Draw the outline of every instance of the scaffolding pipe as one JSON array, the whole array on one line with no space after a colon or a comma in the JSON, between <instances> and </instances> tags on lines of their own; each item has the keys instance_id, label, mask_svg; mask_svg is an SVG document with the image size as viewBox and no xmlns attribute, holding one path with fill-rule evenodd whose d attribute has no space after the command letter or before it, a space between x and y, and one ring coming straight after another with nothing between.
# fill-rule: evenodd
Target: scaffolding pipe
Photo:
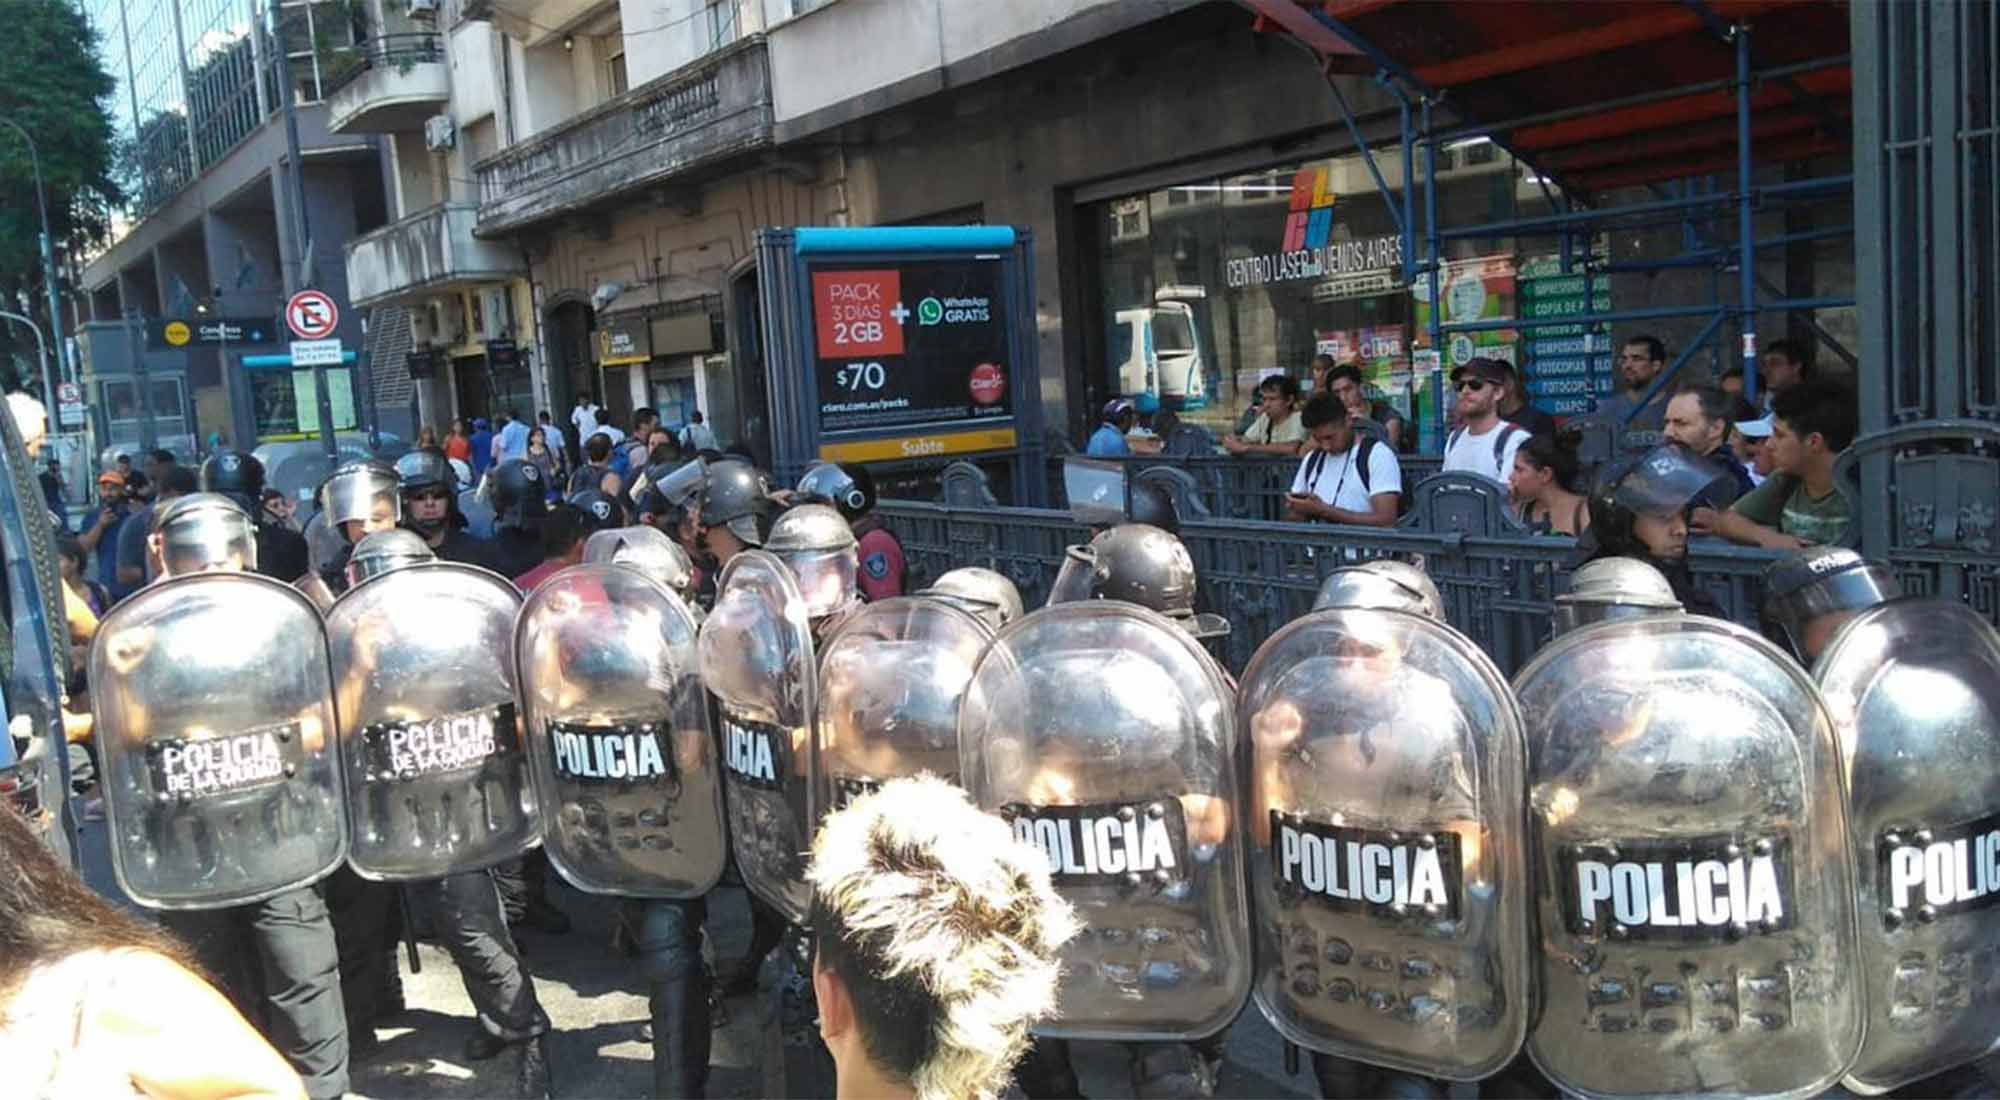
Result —
<instances>
[{"instance_id":1,"label":"scaffolding pipe","mask_svg":"<svg viewBox=\"0 0 2000 1100\"><path fill-rule=\"evenodd\" d=\"M1426 234L1426 251L1431 307L1429 311L1431 348L1437 359L1437 369L1433 372L1432 383L1435 418L1435 443L1440 454L1443 450L1447 436L1446 420L1444 415L1445 351L1442 341L1442 319L1444 304L1443 274L1439 248L1440 244L1436 184L1436 156L1437 140L1431 132L1431 98L1427 95L1421 100L1421 124L1424 137L1424 175Z\"/></svg>"},{"instance_id":2,"label":"scaffolding pipe","mask_svg":"<svg viewBox=\"0 0 2000 1100\"><path fill-rule=\"evenodd\" d=\"M1752 194L1753 181L1751 107L1751 33L1748 24L1739 23L1730 29L1734 40L1738 84L1736 95L1738 182L1739 308L1744 382L1743 397L1754 405L1757 397L1757 308L1755 278L1756 248Z\"/></svg>"},{"instance_id":3,"label":"scaffolding pipe","mask_svg":"<svg viewBox=\"0 0 2000 1100\"><path fill-rule=\"evenodd\" d=\"M1416 256L1414 196L1414 139L1411 124L1411 109L1408 97L1399 84L1387 78L1386 71L1378 79L1396 96L1399 106L1403 217L1399 227L1402 239L1402 269L1404 286L1413 285L1417 263Z\"/></svg>"},{"instance_id":4,"label":"scaffolding pipe","mask_svg":"<svg viewBox=\"0 0 2000 1100\"><path fill-rule=\"evenodd\" d=\"M1402 229L1402 214L1398 207L1394 196L1376 164L1372 149L1366 141L1332 70L1329 68L1323 71L1328 86L1334 97L1354 143L1355 150L1359 154L1388 210L1391 219L1398 223L1398 230ZM1409 186L1406 178L1405 189Z\"/></svg>"},{"instance_id":5,"label":"scaffolding pipe","mask_svg":"<svg viewBox=\"0 0 2000 1100\"><path fill-rule=\"evenodd\" d=\"M1602 209L1586 209L1566 214L1514 219L1446 230L1441 235L1446 239L1548 235L1554 235L1574 225L1587 225L1632 216L1682 211L1707 207L1724 207L1743 198L1736 192L1711 192L1703 194ZM1748 202L1753 205L1767 199L1792 197L1805 191L1834 188L1852 180L1850 175L1755 188L1747 192Z\"/></svg>"}]
</instances>

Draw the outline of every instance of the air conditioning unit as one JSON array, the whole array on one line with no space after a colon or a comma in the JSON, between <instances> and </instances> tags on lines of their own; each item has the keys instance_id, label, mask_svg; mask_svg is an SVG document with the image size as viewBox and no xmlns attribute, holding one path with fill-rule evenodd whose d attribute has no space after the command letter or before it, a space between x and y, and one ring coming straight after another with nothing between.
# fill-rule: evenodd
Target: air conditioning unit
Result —
<instances>
[{"instance_id":1,"label":"air conditioning unit","mask_svg":"<svg viewBox=\"0 0 2000 1100\"><path fill-rule=\"evenodd\" d=\"M456 136L456 126L451 116L440 114L427 119L425 125L425 140L427 148L433 152L446 152L455 148Z\"/></svg>"},{"instance_id":2,"label":"air conditioning unit","mask_svg":"<svg viewBox=\"0 0 2000 1100\"><path fill-rule=\"evenodd\" d=\"M438 0L407 0L407 8L408 14L414 17L427 16L435 16L438 9Z\"/></svg>"}]
</instances>

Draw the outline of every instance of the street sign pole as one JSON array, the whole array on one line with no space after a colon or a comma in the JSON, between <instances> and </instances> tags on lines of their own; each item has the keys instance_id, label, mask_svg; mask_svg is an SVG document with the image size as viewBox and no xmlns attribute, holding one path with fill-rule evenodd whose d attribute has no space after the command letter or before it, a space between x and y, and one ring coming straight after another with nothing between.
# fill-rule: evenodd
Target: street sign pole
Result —
<instances>
[{"instance_id":1,"label":"street sign pole","mask_svg":"<svg viewBox=\"0 0 2000 1100\"><path fill-rule=\"evenodd\" d=\"M331 338L337 328L338 310L327 294L310 288L300 288L289 298L285 311L285 321L298 341L318 341ZM310 364L313 374L322 443L330 465L338 465L338 456L330 394L330 377L323 358L315 356Z\"/></svg>"}]
</instances>

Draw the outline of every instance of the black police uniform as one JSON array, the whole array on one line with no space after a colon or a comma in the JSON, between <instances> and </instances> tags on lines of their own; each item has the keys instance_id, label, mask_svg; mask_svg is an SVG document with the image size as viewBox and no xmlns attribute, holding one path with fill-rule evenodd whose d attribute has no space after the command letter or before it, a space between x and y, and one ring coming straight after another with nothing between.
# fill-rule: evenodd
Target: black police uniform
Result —
<instances>
[{"instance_id":1,"label":"black police uniform","mask_svg":"<svg viewBox=\"0 0 2000 1100\"><path fill-rule=\"evenodd\" d=\"M257 572L289 584L305 576L310 570L310 559L308 546L302 534L285 527L260 522L254 527L258 556Z\"/></svg>"}]
</instances>

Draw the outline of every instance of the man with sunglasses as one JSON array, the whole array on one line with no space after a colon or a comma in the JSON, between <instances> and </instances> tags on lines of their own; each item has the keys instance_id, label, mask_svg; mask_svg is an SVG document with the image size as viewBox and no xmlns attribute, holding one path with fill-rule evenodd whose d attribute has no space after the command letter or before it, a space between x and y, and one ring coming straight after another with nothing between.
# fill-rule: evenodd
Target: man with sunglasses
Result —
<instances>
[{"instance_id":1,"label":"man with sunglasses","mask_svg":"<svg viewBox=\"0 0 2000 1100\"><path fill-rule=\"evenodd\" d=\"M424 539L438 559L492 569L498 568L489 542L472 537L466 532L467 521L457 510L455 496L455 476L442 450L427 448L410 452L399 459L396 466L402 497L404 525Z\"/></svg>"},{"instance_id":2,"label":"man with sunglasses","mask_svg":"<svg viewBox=\"0 0 2000 1100\"><path fill-rule=\"evenodd\" d=\"M1454 369L1451 378L1456 394L1456 409L1461 426L1448 436L1442 472L1473 472L1504 488L1514 463L1515 454L1530 435L1525 429L1503 420L1498 412L1512 374L1504 363L1479 356Z\"/></svg>"}]
</instances>

